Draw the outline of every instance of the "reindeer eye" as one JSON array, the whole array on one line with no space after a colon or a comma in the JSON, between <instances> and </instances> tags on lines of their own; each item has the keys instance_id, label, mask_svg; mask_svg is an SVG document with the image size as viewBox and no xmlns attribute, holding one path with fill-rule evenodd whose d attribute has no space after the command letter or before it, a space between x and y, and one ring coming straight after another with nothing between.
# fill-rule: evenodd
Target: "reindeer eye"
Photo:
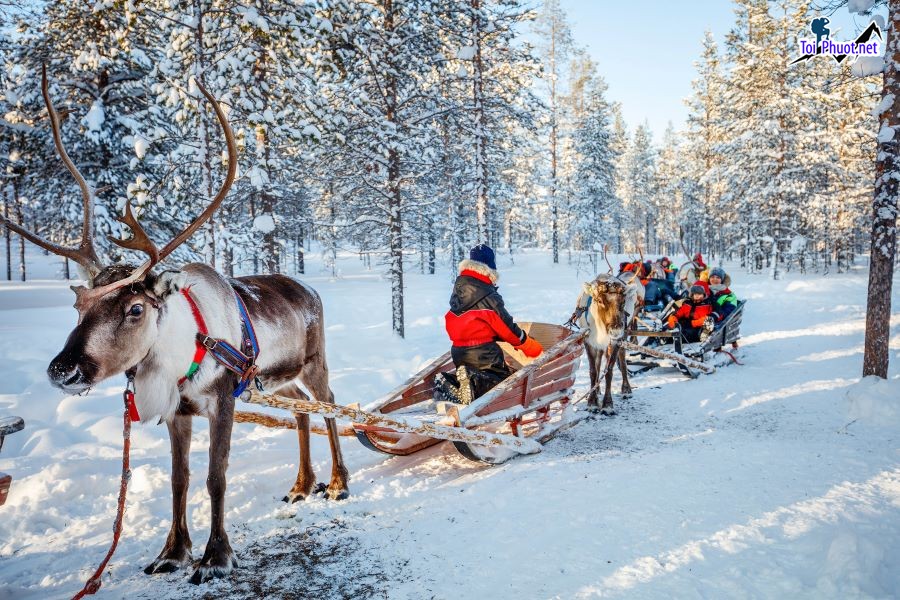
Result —
<instances>
[{"instance_id":1,"label":"reindeer eye","mask_svg":"<svg viewBox=\"0 0 900 600\"><path fill-rule=\"evenodd\" d=\"M131 306L128 312L128 316L138 317L142 315L144 311L144 308L142 304L135 304Z\"/></svg>"}]
</instances>

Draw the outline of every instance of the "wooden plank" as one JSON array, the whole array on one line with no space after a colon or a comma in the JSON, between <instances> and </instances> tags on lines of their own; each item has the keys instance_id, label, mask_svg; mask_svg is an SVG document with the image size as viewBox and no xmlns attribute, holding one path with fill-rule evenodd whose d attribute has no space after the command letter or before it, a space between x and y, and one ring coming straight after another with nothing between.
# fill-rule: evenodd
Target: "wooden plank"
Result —
<instances>
[{"instance_id":1,"label":"wooden plank","mask_svg":"<svg viewBox=\"0 0 900 600\"><path fill-rule=\"evenodd\" d=\"M234 414L234 421L238 423L247 423L259 425L271 428L281 429L296 430L297 426L296 419L292 418L270 415L253 411L238 411L236 410ZM322 435L328 435L327 427L324 424L316 422L310 422L310 429L311 433ZM355 436L354 428L341 424L338 428L338 435L351 437Z\"/></svg>"},{"instance_id":2,"label":"wooden plank","mask_svg":"<svg viewBox=\"0 0 900 600\"><path fill-rule=\"evenodd\" d=\"M542 370L531 379L531 388L548 382L567 377L573 373L575 369L575 362L574 360L567 363L562 363L555 368L548 370Z\"/></svg>"},{"instance_id":3,"label":"wooden plank","mask_svg":"<svg viewBox=\"0 0 900 600\"><path fill-rule=\"evenodd\" d=\"M375 411L381 409L391 402L394 410L408 406L405 404L393 405L402 395L404 390L424 379L429 375L443 369L448 362L452 363L452 359L449 351L432 361L398 387L369 404L363 408L367 411Z\"/></svg>"},{"instance_id":4,"label":"wooden plank","mask_svg":"<svg viewBox=\"0 0 900 600\"><path fill-rule=\"evenodd\" d=\"M564 399L569 395L564 391L551 394L544 397L539 401L534 403L528 407L524 407L519 404L500 411L494 412L484 416L473 416L462 425L469 427L499 423L526 414Z\"/></svg>"},{"instance_id":5,"label":"wooden plank","mask_svg":"<svg viewBox=\"0 0 900 600\"><path fill-rule=\"evenodd\" d=\"M539 399L543 396L559 391L563 391L569 389L574 385L575 377L571 375L571 377L554 381L538 386L536 386L529 390L526 399L526 406L530 406L534 400Z\"/></svg>"},{"instance_id":6,"label":"wooden plank","mask_svg":"<svg viewBox=\"0 0 900 600\"><path fill-rule=\"evenodd\" d=\"M522 383L530 372L537 369L568 352L582 342L588 331L583 331L574 333L555 346L544 352L544 354L536 359L530 364L516 372L497 386L460 411L460 418L464 421L471 416L485 414L482 409L494 403L496 399Z\"/></svg>"},{"instance_id":7,"label":"wooden plank","mask_svg":"<svg viewBox=\"0 0 900 600\"><path fill-rule=\"evenodd\" d=\"M10 487L12 479L10 475L0 472L0 506L4 505L8 496L8 491Z\"/></svg>"},{"instance_id":8,"label":"wooden plank","mask_svg":"<svg viewBox=\"0 0 900 600\"><path fill-rule=\"evenodd\" d=\"M697 370L709 374L715 372L715 368L711 366L689 358L683 355L663 351L656 348L649 348L624 341L620 341L620 345L626 349L658 358L670 360L684 365L691 369Z\"/></svg>"},{"instance_id":9,"label":"wooden plank","mask_svg":"<svg viewBox=\"0 0 900 600\"><path fill-rule=\"evenodd\" d=\"M464 442L496 447L506 447L525 454L539 452L541 448L540 444L526 438L518 438L511 435L446 426L432 423L392 419L383 415L370 413L353 407L285 397L270 393L263 393L252 389L248 402L276 407L294 412L301 412L329 417L349 419L356 423L369 426L382 426L398 432L413 433L433 438Z\"/></svg>"}]
</instances>

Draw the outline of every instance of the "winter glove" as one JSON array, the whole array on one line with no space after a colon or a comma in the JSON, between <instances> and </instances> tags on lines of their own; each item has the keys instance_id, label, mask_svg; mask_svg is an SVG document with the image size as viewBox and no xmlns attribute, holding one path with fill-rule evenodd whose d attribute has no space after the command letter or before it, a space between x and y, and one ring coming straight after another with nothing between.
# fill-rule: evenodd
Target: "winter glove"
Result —
<instances>
[{"instance_id":1,"label":"winter glove","mask_svg":"<svg viewBox=\"0 0 900 600\"><path fill-rule=\"evenodd\" d=\"M543 352L543 348L540 343L530 336L526 336L525 341L520 345L516 347L519 350L527 357L532 358L536 358Z\"/></svg>"},{"instance_id":2,"label":"winter glove","mask_svg":"<svg viewBox=\"0 0 900 600\"><path fill-rule=\"evenodd\" d=\"M700 317L691 320L691 325L694 327L702 327L706 321L706 317Z\"/></svg>"},{"instance_id":3,"label":"winter glove","mask_svg":"<svg viewBox=\"0 0 900 600\"><path fill-rule=\"evenodd\" d=\"M668 318L668 326L671 330L675 328L677 323L677 319L674 315L670 315Z\"/></svg>"}]
</instances>

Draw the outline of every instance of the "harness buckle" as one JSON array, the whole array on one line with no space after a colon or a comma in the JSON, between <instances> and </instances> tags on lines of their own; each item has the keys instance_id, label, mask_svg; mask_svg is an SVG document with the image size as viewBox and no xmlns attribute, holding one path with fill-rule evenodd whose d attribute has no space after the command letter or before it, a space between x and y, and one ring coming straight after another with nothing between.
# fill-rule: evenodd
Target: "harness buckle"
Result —
<instances>
[{"instance_id":1,"label":"harness buckle","mask_svg":"<svg viewBox=\"0 0 900 600\"><path fill-rule=\"evenodd\" d=\"M198 339L202 345L210 351L214 350L218 346L219 340L216 339L204 334L198 334Z\"/></svg>"}]
</instances>

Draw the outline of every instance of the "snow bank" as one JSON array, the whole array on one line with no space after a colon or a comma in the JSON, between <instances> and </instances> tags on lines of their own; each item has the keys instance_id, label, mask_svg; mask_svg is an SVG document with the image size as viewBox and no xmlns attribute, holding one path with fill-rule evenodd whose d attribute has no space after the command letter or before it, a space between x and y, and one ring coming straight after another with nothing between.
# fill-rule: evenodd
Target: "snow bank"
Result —
<instances>
[{"instance_id":1,"label":"snow bank","mask_svg":"<svg viewBox=\"0 0 900 600\"><path fill-rule=\"evenodd\" d=\"M882 379L876 376L868 376L847 390L846 395L849 402L849 417L870 425L892 428L900 428L900 379Z\"/></svg>"}]
</instances>

